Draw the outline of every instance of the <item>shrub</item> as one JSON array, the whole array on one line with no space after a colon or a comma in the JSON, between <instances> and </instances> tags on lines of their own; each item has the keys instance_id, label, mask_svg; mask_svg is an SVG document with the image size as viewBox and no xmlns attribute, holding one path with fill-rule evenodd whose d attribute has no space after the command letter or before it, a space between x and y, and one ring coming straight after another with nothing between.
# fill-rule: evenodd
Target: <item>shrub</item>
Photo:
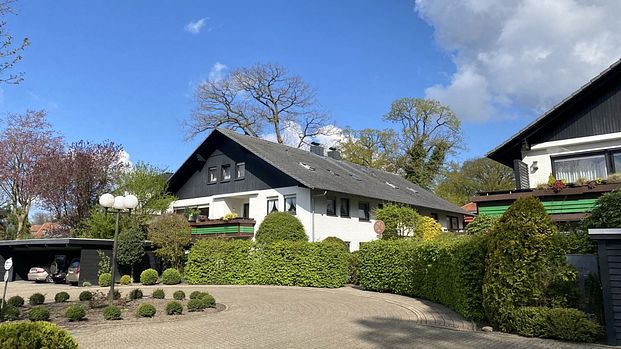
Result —
<instances>
[{"instance_id":1,"label":"shrub","mask_svg":"<svg viewBox=\"0 0 621 349\"><path fill-rule=\"evenodd\" d=\"M198 241L190 251L185 271L186 280L192 284L255 284L322 287L340 287L348 281L348 254L341 246L334 244L281 241L270 244L257 244L254 250L252 242L240 240L232 240L211 239Z\"/></svg>"},{"instance_id":2,"label":"shrub","mask_svg":"<svg viewBox=\"0 0 621 349\"><path fill-rule=\"evenodd\" d=\"M0 315L0 321L13 321L18 319L20 315L20 311L18 307L8 304L3 307L1 312Z\"/></svg>"},{"instance_id":3,"label":"shrub","mask_svg":"<svg viewBox=\"0 0 621 349\"><path fill-rule=\"evenodd\" d=\"M576 309L558 308L534 307L521 307L511 311L506 325L508 330L524 336L533 337L553 338L572 341L583 342L594 342L602 333L602 328L596 323L588 318L586 314L581 311Z\"/></svg>"},{"instance_id":4,"label":"shrub","mask_svg":"<svg viewBox=\"0 0 621 349\"><path fill-rule=\"evenodd\" d=\"M492 216L488 215L480 215L475 217L473 221L468 224L465 229L466 234L471 235L483 235L490 236L492 235L495 224L497 224L499 217Z\"/></svg>"},{"instance_id":5,"label":"shrub","mask_svg":"<svg viewBox=\"0 0 621 349\"><path fill-rule=\"evenodd\" d=\"M70 296L67 292L61 291L63 292L59 292L56 294L54 299L56 303L60 303L65 302L68 300L69 300Z\"/></svg>"},{"instance_id":6,"label":"shrub","mask_svg":"<svg viewBox=\"0 0 621 349\"><path fill-rule=\"evenodd\" d=\"M83 305L75 304L70 306L69 306L66 311L64 316L71 322L78 321L80 321L85 318L86 314L86 311Z\"/></svg>"},{"instance_id":7,"label":"shrub","mask_svg":"<svg viewBox=\"0 0 621 349\"><path fill-rule=\"evenodd\" d=\"M426 216L422 216L418 222L415 231L415 236L419 236L424 240L434 240L438 238L442 233L442 227L435 219Z\"/></svg>"},{"instance_id":8,"label":"shrub","mask_svg":"<svg viewBox=\"0 0 621 349\"><path fill-rule=\"evenodd\" d=\"M421 217L415 210L407 206L388 204L382 208L378 208L375 212L377 220L382 220L385 224L385 229L382 238L385 239L393 239L408 236L413 236L419 238L423 237L415 234L422 232L415 230L420 221Z\"/></svg>"},{"instance_id":9,"label":"shrub","mask_svg":"<svg viewBox=\"0 0 621 349\"><path fill-rule=\"evenodd\" d=\"M363 244L359 252L359 261L358 276L360 285L369 290L394 293L423 298L443 304L470 320L480 320L484 318L481 290L484 275L488 238L467 236L450 236L438 240L426 241L418 241L410 239L390 240L379 240Z\"/></svg>"},{"instance_id":10,"label":"shrub","mask_svg":"<svg viewBox=\"0 0 621 349\"><path fill-rule=\"evenodd\" d=\"M30 348L34 349L39 348L70 349L77 349L78 345L74 338L65 330L51 323L43 322L21 322L19 323L12 323L0 324L0 342L3 348Z\"/></svg>"},{"instance_id":11,"label":"shrub","mask_svg":"<svg viewBox=\"0 0 621 349\"><path fill-rule=\"evenodd\" d=\"M202 299L198 298L194 298L196 299L190 299L187 304L188 311L191 312L195 312L205 310L206 306L205 302Z\"/></svg>"},{"instance_id":12,"label":"shrub","mask_svg":"<svg viewBox=\"0 0 621 349\"><path fill-rule=\"evenodd\" d=\"M133 289L129 294L128 296L129 300L143 299L143 292L139 289Z\"/></svg>"},{"instance_id":13,"label":"shrub","mask_svg":"<svg viewBox=\"0 0 621 349\"><path fill-rule=\"evenodd\" d=\"M16 307L22 307L24 304L24 300L22 297L18 296L13 296L8 299L7 304Z\"/></svg>"},{"instance_id":14,"label":"shrub","mask_svg":"<svg viewBox=\"0 0 621 349\"><path fill-rule=\"evenodd\" d=\"M210 308L215 307L216 301L215 303L215 298L211 295L207 293L206 293L202 295L200 299L202 301L206 308Z\"/></svg>"},{"instance_id":15,"label":"shrub","mask_svg":"<svg viewBox=\"0 0 621 349\"><path fill-rule=\"evenodd\" d=\"M176 300L183 300L185 299L185 295L184 291L180 290L174 292L173 297Z\"/></svg>"},{"instance_id":16,"label":"shrub","mask_svg":"<svg viewBox=\"0 0 621 349\"><path fill-rule=\"evenodd\" d=\"M255 240L260 244L271 243L278 241L308 241L308 237L305 232L304 227L298 218L291 214L286 212L272 212L266 216L259 227L255 236Z\"/></svg>"},{"instance_id":17,"label":"shrub","mask_svg":"<svg viewBox=\"0 0 621 349\"><path fill-rule=\"evenodd\" d=\"M82 301L90 301L93 297L93 296L92 292L88 291L82 291L79 295L79 300Z\"/></svg>"},{"instance_id":18,"label":"shrub","mask_svg":"<svg viewBox=\"0 0 621 349\"><path fill-rule=\"evenodd\" d=\"M169 315L181 315L183 311L183 307L181 303L177 301L172 301L167 304L166 309L166 314Z\"/></svg>"},{"instance_id":19,"label":"shrub","mask_svg":"<svg viewBox=\"0 0 621 349\"><path fill-rule=\"evenodd\" d=\"M487 265L483 287L483 305L489 320L496 326L504 330L507 319L513 309L525 306L544 304L547 287L552 281L558 261L553 260L557 257L554 253L553 242L554 237L558 232L556 227L550 219L540 201L535 197L517 199L503 215L500 219L490 240L489 252L487 258Z\"/></svg>"},{"instance_id":20,"label":"shrub","mask_svg":"<svg viewBox=\"0 0 621 349\"><path fill-rule=\"evenodd\" d=\"M140 317L152 317L156 314L156 310L154 306L150 304L146 303L144 303L139 306L137 310L137 316Z\"/></svg>"},{"instance_id":21,"label":"shrub","mask_svg":"<svg viewBox=\"0 0 621 349\"><path fill-rule=\"evenodd\" d=\"M82 283L82 286L85 287L91 287L92 285L90 282L86 281Z\"/></svg>"},{"instance_id":22,"label":"shrub","mask_svg":"<svg viewBox=\"0 0 621 349\"><path fill-rule=\"evenodd\" d=\"M141 273L140 278L140 282L144 285L154 285L157 283L158 279L158 272L154 269L146 269Z\"/></svg>"},{"instance_id":23,"label":"shrub","mask_svg":"<svg viewBox=\"0 0 621 349\"><path fill-rule=\"evenodd\" d=\"M321 242L326 243L333 243L343 247L346 251L349 251L349 248L346 242L341 239L337 237L331 236L329 236L322 240Z\"/></svg>"},{"instance_id":24,"label":"shrub","mask_svg":"<svg viewBox=\"0 0 621 349\"><path fill-rule=\"evenodd\" d=\"M202 297L200 296L204 293L200 291L194 291L190 294L189 298L192 299L198 299Z\"/></svg>"},{"instance_id":25,"label":"shrub","mask_svg":"<svg viewBox=\"0 0 621 349\"><path fill-rule=\"evenodd\" d=\"M167 268L162 274L162 283L163 283L167 285L172 285L181 283L181 274L177 269L171 268Z\"/></svg>"},{"instance_id":26,"label":"shrub","mask_svg":"<svg viewBox=\"0 0 621 349\"><path fill-rule=\"evenodd\" d=\"M131 284L132 280L130 276L128 275L122 275L120 279L120 284L123 285L127 285Z\"/></svg>"},{"instance_id":27,"label":"shrub","mask_svg":"<svg viewBox=\"0 0 621 349\"><path fill-rule=\"evenodd\" d=\"M152 298L159 299L164 299L165 297L165 293L163 289L155 289L152 294Z\"/></svg>"},{"instance_id":28,"label":"shrub","mask_svg":"<svg viewBox=\"0 0 621 349\"><path fill-rule=\"evenodd\" d=\"M121 298L121 294L119 290L115 289L113 295L113 300L117 300Z\"/></svg>"},{"instance_id":29,"label":"shrub","mask_svg":"<svg viewBox=\"0 0 621 349\"><path fill-rule=\"evenodd\" d=\"M585 230L589 228L617 228L621 227L621 190L618 189L611 192L604 194L598 198L594 207L589 217L584 220L583 222Z\"/></svg>"},{"instance_id":30,"label":"shrub","mask_svg":"<svg viewBox=\"0 0 621 349\"><path fill-rule=\"evenodd\" d=\"M48 308L44 306L37 306L35 307L34 307L29 311L28 316L29 320L34 321L48 321L49 319L50 314Z\"/></svg>"},{"instance_id":31,"label":"shrub","mask_svg":"<svg viewBox=\"0 0 621 349\"><path fill-rule=\"evenodd\" d=\"M111 274L109 273L103 273L99 276L98 281L98 285L101 287L109 287L111 284Z\"/></svg>"},{"instance_id":32,"label":"shrub","mask_svg":"<svg viewBox=\"0 0 621 349\"><path fill-rule=\"evenodd\" d=\"M43 294L39 293L33 293L29 298L29 304L34 306L35 305L39 305L43 304L45 300L45 296Z\"/></svg>"},{"instance_id":33,"label":"shrub","mask_svg":"<svg viewBox=\"0 0 621 349\"><path fill-rule=\"evenodd\" d=\"M105 320L120 320L122 319L121 315L121 311L120 308L114 305L109 305L104 309L103 314Z\"/></svg>"},{"instance_id":34,"label":"shrub","mask_svg":"<svg viewBox=\"0 0 621 349\"><path fill-rule=\"evenodd\" d=\"M560 254L597 254L597 242L591 239L586 231L571 231L566 233L556 234L553 239L553 244Z\"/></svg>"},{"instance_id":35,"label":"shrub","mask_svg":"<svg viewBox=\"0 0 621 349\"><path fill-rule=\"evenodd\" d=\"M351 284L358 285L359 283L358 270L360 265L359 252L360 251L354 251L348 255L348 282Z\"/></svg>"}]
</instances>

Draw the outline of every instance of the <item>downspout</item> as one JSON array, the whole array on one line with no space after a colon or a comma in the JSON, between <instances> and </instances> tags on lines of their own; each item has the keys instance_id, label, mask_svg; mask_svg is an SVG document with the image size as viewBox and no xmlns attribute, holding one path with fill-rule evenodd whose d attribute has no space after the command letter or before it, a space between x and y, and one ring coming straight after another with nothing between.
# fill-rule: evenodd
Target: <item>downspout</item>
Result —
<instances>
[{"instance_id":1,"label":"downspout","mask_svg":"<svg viewBox=\"0 0 621 349\"><path fill-rule=\"evenodd\" d=\"M327 195L327 190L325 190L323 194L319 194L315 195L312 194L313 190L312 188L311 191L311 238L311 242L315 242L315 201L314 197L325 196Z\"/></svg>"}]
</instances>

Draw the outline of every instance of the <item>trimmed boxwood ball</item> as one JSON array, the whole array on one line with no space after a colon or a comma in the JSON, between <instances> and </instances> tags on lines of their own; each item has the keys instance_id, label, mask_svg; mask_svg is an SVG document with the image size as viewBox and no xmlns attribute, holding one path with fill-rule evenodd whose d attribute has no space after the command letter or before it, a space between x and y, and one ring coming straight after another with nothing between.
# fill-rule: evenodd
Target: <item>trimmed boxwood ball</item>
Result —
<instances>
[{"instance_id":1,"label":"trimmed boxwood ball","mask_svg":"<svg viewBox=\"0 0 621 349\"><path fill-rule=\"evenodd\" d=\"M157 283L158 279L158 272L154 269L146 269L141 273L140 278L140 282L144 285L154 285Z\"/></svg>"},{"instance_id":2,"label":"trimmed boxwood ball","mask_svg":"<svg viewBox=\"0 0 621 349\"><path fill-rule=\"evenodd\" d=\"M164 271L161 278L163 283L167 285L173 285L181 283L181 274L177 269L171 268L169 268L165 270Z\"/></svg>"},{"instance_id":3,"label":"trimmed boxwood ball","mask_svg":"<svg viewBox=\"0 0 621 349\"><path fill-rule=\"evenodd\" d=\"M56 294L54 299L56 303L62 303L67 301L68 299L69 301L70 296L67 292L61 291Z\"/></svg>"},{"instance_id":4,"label":"trimmed boxwood ball","mask_svg":"<svg viewBox=\"0 0 621 349\"><path fill-rule=\"evenodd\" d=\"M153 298L158 299L164 299L165 297L165 293L163 289L157 289L153 291L152 296Z\"/></svg>"},{"instance_id":5,"label":"trimmed boxwood ball","mask_svg":"<svg viewBox=\"0 0 621 349\"><path fill-rule=\"evenodd\" d=\"M211 295L207 293L203 295L202 296L200 299L201 299L205 305L205 307L206 307L210 308L215 307L215 298Z\"/></svg>"},{"instance_id":6,"label":"trimmed boxwood ball","mask_svg":"<svg viewBox=\"0 0 621 349\"><path fill-rule=\"evenodd\" d=\"M131 284L132 279L131 278L129 275L123 275L122 277L121 275L120 281L119 281L121 285L127 285Z\"/></svg>"},{"instance_id":7,"label":"trimmed boxwood ball","mask_svg":"<svg viewBox=\"0 0 621 349\"><path fill-rule=\"evenodd\" d=\"M198 298L194 298L196 299L190 299L187 304L188 311L191 312L195 312L205 310L206 306L205 302L202 299Z\"/></svg>"},{"instance_id":8,"label":"trimmed boxwood ball","mask_svg":"<svg viewBox=\"0 0 621 349\"><path fill-rule=\"evenodd\" d=\"M139 289L133 289L129 294L128 296L129 300L143 299L143 292Z\"/></svg>"},{"instance_id":9,"label":"trimmed boxwood ball","mask_svg":"<svg viewBox=\"0 0 621 349\"><path fill-rule=\"evenodd\" d=\"M8 299L7 304L16 307L22 307L24 304L24 300L22 297L18 296L13 296Z\"/></svg>"},{"instance_id":10,"label":"trimmed boxwood ball","mask_svg":"<svg viewBox=\"0 0 621 349\"><path fill-rule=\"evenodd\" d=\"M29 298L29 304L32 305L38 305L43 304L45 300L45 296L43 294L39 293L33 293Z\"/></svg>"},{"instance_id":11,"label":"trimmed boxwood ball","mask_svg":"<svg viewBox=\"0 0 621 349\"><path fill-rule=\"evenodd\" d=\"M523 307L513 310L508 318L507 325L511 331L521 335L531 337L552 338L580 342L593 342L602 334L602 330L601 326L588 318L588 315L577 309L536 307Z\"/></svg>"},{"instance_id":12,"label":"trimmed boxwood ball","mask_svg":"<svg viewBox=\"0 0 621 349\"><path fill-rule=\"evenodd\" d=\"M99 276L98 281L98 285L101 287L109 287L111 284L111 274L109 273L103 273Z\"/></svg>"},{"instance_id":13,"label":"trimmed boxwood ball","mask_svg":"<svg viewBox=\"0 0 621 349\"><path fill-rule=\"evenodd\" d=\"M17 323L12 323L0 324L0 343L4 344L3 348L43 348L66 349L77 349L78 345L75 339L65 330L52 323L42 322L21 322Z\"/></svg>"},{"instance_id":14,"label":"trimmed boxwood ball","mask_svg":"<svg viewBox=\"0 0 621 349\"><path fill-rule=\"evenodd\" d=\"M82 291L79 296L79 300L82 301L88 301L92 299L93 297L93 296L92 292L88 291Z\"/></svg>"},{"instance_id":15,"label":"trimmed boxwood ball","mask_svg":"<svg viewBox=\"0 0 621 349\"><path fill-rule=\"evenodd\" d=\"M37 306L33 308L28 312L28 319L31 321L48 321L49 319L50 314L48 308L44 306Z\"/></svg>"},{"instance_id":16,"label":"trimmed boxwood ball","mask_svg":"<svg viewBox=\"0 0 621 349\"><path fill-rule=\"evenodd\" d=\"M200 298L203 293L204 292L198 291L194 291L190 293L189 299L195 299Z\"/></svg>"},{"instance_id":17,"label":"trimmed boxwood ball","mask_svg":"<svg viewBox=\"0 0 621 349\"><path fill-rule=\"evenodd\" d=\"M119 307L113 305L109 305L104 309L103 314L105 320L120 320L122 319L121 315L121 311Z\"/></svg>"},{"instance_id":18,"label":"trimmed boxwood ball","mask_svg":"<svg viewBox=\"0 0 621 349\"><path fill-rule=\"evenodd\" d=\"M71 322L78 321L80 321L85 318L86 315L86 311L83 305L78 304L74 304L67 308L67 309L64 316Z\"/></svg>"},{"instance_id":19,"label":"trimmed boxwood ball","mask_svg":"<svg viewBox=\"0 0 621 349\"><path fill-rule=\"evenodd\" d=\"M167 304L166 309L166 314L169 315L181 315L183 311L183 307L181 303L177 301L172 301Z\"/></svg>"},{"instance_id":20,"label":"trimmed boxwood ball","mask_svg":"<svg viewBox=\"0 0 621 349\"><path fill-rule=\"evenodd\" d=\"M3 307L1 314L0 312L0 321L4 320L5 321L13 321L18 319L20 315L20 311L18 307L8 304Z\"/></svg>"},{"instance_id":21,"label":"trimmed boxwood ball","mask_svg":"<svg viewBox=\"0 0 621 349\"><path fill-rule=\"evenodd\" d=\"M137 312L137 316L140 317L152 317L156 314L156 310L154 306L150 304L144 303L139 306Z\"/></svg>"},{"instance_id":22,"label":"trimmed boxwood ball","mask_svg":"<svg viewBox=\"0 0 621 349\"><path fill-rule=\"evenodd\" d=\"M326 243L331 243L336 244L343 247L345 250L349 251L349 249L346 243L341 239L337 237L331 236L329 236L322 240L321 242Z\"/></svg>"},{"instance_id":23,"label":"trimmed boxwood ball","mask_svg":"<svg viewBox=\"0 0 621 349\"><path fill-rule=\"evenodd\" d=\"M308 241L308 237L305 232L304 227L297 217L287 212L272 212L265 217L258 229L255 238L258 243L267 244L279 241Z\"/></svg>"},{"instance_id":24,"label":"trimmed boxwood ball","mask_svg":"<svg viewBox=\"0 0 621 349\"><path fill-rule=\"evenodd\" d=\"M185 292L181 290L179 290L174 292L173 297L176 300L184 300L185 298Z\"/></svg>"},{"instance_id":25,"label":"trimmed boxwood ball","mask_svg":"<svg viewBox=\"0 0 621 349\"><path fill-rule=\"evenodd\" d=\"M193 308L195 309L189 311L195 311L202 310L206 308L215 306L215 301L214 297L207 292L195 291L191 293L190 298L192 305L188 301L188 309ZM201 301L200 302L195 301Z\"/></svg>"}]
</instances>

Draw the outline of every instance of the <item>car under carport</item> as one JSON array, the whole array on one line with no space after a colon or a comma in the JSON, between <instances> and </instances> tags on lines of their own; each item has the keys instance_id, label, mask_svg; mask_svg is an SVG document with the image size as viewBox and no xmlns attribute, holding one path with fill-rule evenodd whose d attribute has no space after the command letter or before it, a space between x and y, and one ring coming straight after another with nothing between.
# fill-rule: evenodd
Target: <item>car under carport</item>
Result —
<instances>
[{"instance_id":1,"label":"car under carport","mask_svg":"<svg viewBox=\"0 0 621 349\"><path fill-rule=\"evenodd\" d=\"M80 258L80 286L83 282L98 283L98 271L100 259L98 251L102 252L110 258L112 257L113 240L105 239L71 238L60 238L56 239L0 240L0 266L9 258L13 258L13 272L9 280L28 280L28 272L31 267L50 265L56 255L66 255L68 261L76 258ZM134 266L134 280L139 279L140 272L148 268L160 269L159 262L154 255L152 243L145 240L145 254L141 262ZM120 273L116 273L118 278Z\"/></svg>"}]
</instances>

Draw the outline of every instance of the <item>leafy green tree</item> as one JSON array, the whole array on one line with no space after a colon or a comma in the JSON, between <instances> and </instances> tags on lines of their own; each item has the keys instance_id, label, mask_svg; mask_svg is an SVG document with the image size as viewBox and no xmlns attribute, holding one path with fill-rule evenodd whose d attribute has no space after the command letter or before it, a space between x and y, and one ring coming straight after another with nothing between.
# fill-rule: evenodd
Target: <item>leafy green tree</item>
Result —
<instances>
[{"instance_id":1,"label":"leafy green tree","mask_svg":"<svg viewBox=\"0 0 621 349\"><path fill-rule=\"evenodd\" d=\"M465 161L461 166L455 163L450 164L442 179L433 191L439 196L458 205L463 205L469 202L470 198L480 192L506 190L515 189L514 173L510 168L497 162L487 158L480 158Z\"/></svg>"},{"instance_id":2,"label":"leafy green tree","mask_svg":"<svg viewBox=\"0 0 621 349\"><path fill-rule=\"evenodd\" d=\"M345 159L358 164L401 174L412 182L429 189L445 165L447 157L463 146L463 141L460 121L454 113L447 107L434 100L417 98L402 98L393 102L390 110L382 119L392 124L394 129L379 130L369 129L357 131L347 130L345 140L340 143Z\"/></svg>"},{"instance_id":3,"label":"leafy green tree","mask_svg":"<svg viewBox=\"0 0 621 349\"><path fill-rule=\"evenodd\" d=\"M412 208L405 206L388 204L382 208L378 208L375 212L376 219L384 221L385 225L385 230L382 236L383 239L392 239L404 237L413 237L422 238L422 235L417 236L417 233L423 234L417 227L421 221L421 216Z\"/></svg>"},{"instance_id":4,"label":"leafy green tree","mask_svg":"<svg viewBox=\"0 0 621 349\"><path fill-rule=\"evenodd\" d=\"M621 190L617 189L617 190L607 193L599 197L591 213L590 217L584 220L583 224L585 229L592 228L621 228Z\"/></svg>"},{"instance_id":5,"label":"leafy green tree","mask_svg":"<svg viewBox=\"0 0 621 349\"><path fill-rule=\"evenodd\" d=\"M167 176L164 170L149 164L142 162L138 162L131 170L121 174L117 186L117 192L120 196L126 192L131 193L138 198L138 206L133 210L132 214L136 215L144 226L151 216L160 214L165 211L176 198L167 191Z\"/></svg>"},{"instance_id":6,"label":"leafy green tree","mask_svg":"<svg viewBox=\"0 0 621 349\"><path fill-rule=\"evenodd\" d=\"M141 227L136 220L127 220L127 221L123 228L119 233L116 260L119 265L129 266L131 269L131 275L134 275L134 266L142 260L145 254L144 247L144 243L147 236L146 232Z\"/></svg>"},{"instance_id":7,"label":"leafy green tree","mask_svg":"<svg viewBox=\"0 0 621 349\"><path fill-rule=\"evenodd\" d=\"M155 253L165 261L172 267L181 270L183 260L185 253L185 247L189 245L191 241L191 227L186 219L183 215L166 213L155 219L149 227L148 233L148 237L154 244L157 248Z\"/></svg>"}]
</instances>

